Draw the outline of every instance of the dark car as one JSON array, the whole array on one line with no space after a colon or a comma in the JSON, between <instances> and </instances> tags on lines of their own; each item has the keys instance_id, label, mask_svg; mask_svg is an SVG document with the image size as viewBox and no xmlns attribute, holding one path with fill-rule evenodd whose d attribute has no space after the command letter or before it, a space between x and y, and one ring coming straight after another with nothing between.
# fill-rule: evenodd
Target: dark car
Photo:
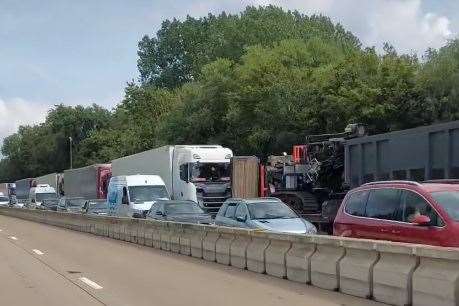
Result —
<instances>
[{"instance_id":1,"label":"dark car","mask_svg":"<svg viewBox=\"0 0 459 306\"><path fill-rule=\"evenodd\" d=\"M104 199L97 199L93 200L87 200L83 206L82 209L82 213L85 214L103 215L107 215L108 213L108 208L107 201Z\"/></svg>"},{"instance_id":2,"label":"dark car","mask_svg":"<svg viewBox=\"0 0 459 306\"><path fill-rule=\"evenodd\" d=\"M44 199L41 204L41 205L36 208L43 210L48 210L57 211L58 201L59 203L58 199Z\"/></svg>"},{"instance_id":3,"label":"dark car","mask_svg":"<svg viewBox=\"0 0 459 306\"><path fill-rule=\"evenodd\" d=\"M451 247L459 247L459 181L440 180L421 183L409 181L389 181L368 183L350 191L345 197L334 222L334 234L338 236L386 240L401 242L427 244Z\"/></svg>"},{"instance_id":4,"label":"dark car","mask_svg":"<svg viewBox=\"0 0 459 306\"><path fill-rule=\"evenodd\" d=\"M198 204L192 201L158 201L153 204L146 217L147 219L151 219L169 221L203 224L211 224L213 223L211 215L204 212L198 205Z\"/></svg>"},{"instance_id":5,"label":"dark car","mask_svg":"<svg viewBox=\"0 0 459 306\"><path fill-rule=\"evenodd\" d=\"M61 197L58 204L57 209L57 211L64 212L68 212L81 213L84 205L86 201L84 198L80 197L69 198L65 197Z\"/></svg>"}]
</instances>

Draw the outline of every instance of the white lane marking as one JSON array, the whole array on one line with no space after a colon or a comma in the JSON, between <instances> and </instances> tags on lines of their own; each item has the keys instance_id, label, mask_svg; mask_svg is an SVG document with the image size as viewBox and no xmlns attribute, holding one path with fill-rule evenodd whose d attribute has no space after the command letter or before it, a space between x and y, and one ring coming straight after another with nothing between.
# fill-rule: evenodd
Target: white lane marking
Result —
<instances>
[{"instance_id":1,"label":"white lane marking","mask_svg":"<svg viewBox=\"0 0 459 306\"><path fill-rule=\"evenodd\" d=\"M45 254L41 251L37 249L33 249L32 251L38 255L43 255Z\"/></svg>"},{"instance_id":2,"label":"white lane marking","mask_svg":"<svg viewBox=\"0 0 459 306\"><path fill-rule=\"evenodd\" d=\"M19 239L14 236L9 236L10 239L14 240L18 240Z\"/></svg>"},{"instance_id":3,"label":"white lane marking","mask_svg":"<svg viewBox=\"0 0 459 306\"><path fill-rule=\"evenodd\" d=\"M103 288L103 287L94 282L89 279L85 277L81 277L78 279L94 289L98 290Z\"/></svg>"},{"instance_id":4,"label":"white lane marking","mask_svg":"<svg viewBox=\"0 0 459 306\"><path fill-rule=\"evenodd\" d=\"M1 232L4 230L0 229L0 233Z\"/></svg>"}]
</instances>

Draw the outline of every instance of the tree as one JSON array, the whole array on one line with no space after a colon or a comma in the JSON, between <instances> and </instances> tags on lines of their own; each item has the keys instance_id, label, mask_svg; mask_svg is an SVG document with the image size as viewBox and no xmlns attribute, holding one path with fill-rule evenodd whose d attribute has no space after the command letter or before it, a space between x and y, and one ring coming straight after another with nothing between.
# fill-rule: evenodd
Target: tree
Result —
<instances>
[{"instance_id":1,"label":"tree","mask_svg":"<svg viewBox=\"0 0 459 306\"><path fill-rule=\"evenodd\" d=\"M420 91L422 91L425 100L423 102L426 106L425 111L429 112L432 121L446 121L459 119L459 40L453 40L444 47L437 51L429 49L426 55L426 61L419 73L418 86Z\"/></svg>"},{"instance_id":2,"label":"tree","mask_svg":"<svg viewBox=\"0 0 459 306\"><path fill-rule=\"evenodd\" d=\"M248 47L253 45L270 46L282 40L289 39L300 39L306 41L312 38L319 38L338 42L346 48L351 47L357 48L361 45L358 39L339 24L335 25L325 16L307 16L295 11L285 11L281 8L273 6L261 7L249 7L239 15L231 15L224 12L217 16L212 14L198 19L188 16L183 22L176 19L170 20L165 20L155 37L144 36L139 43L138 58L138 66L142 83L167 88L176 88L185 83L197 80L203 67L219 58L223 58L237 62L243 55Z\"/></svg>"}]
</instances>

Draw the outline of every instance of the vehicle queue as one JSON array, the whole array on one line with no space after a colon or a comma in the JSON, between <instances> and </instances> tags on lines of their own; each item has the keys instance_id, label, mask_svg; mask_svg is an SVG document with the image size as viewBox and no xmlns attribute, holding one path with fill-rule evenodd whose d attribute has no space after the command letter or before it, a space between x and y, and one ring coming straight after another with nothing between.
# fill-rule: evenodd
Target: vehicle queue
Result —
<instances>
[{"instance_id":1,"label":"vehicle queue","mask_svg":"<svg viewBox=\"0 0 459 306\"><path fill-rule=\"evenodd\" d=\"M0 186L1 192L6 190L8 196L0 193L0 205L8 203L13 206L69 212L207 224L302 234L328 233L340 236L459 247L459 145L459 121L366 137L360 126L352 123L344 133L310 136L308 144L293 147L292 155L274 156L268 166L254 157L234 157L231 149L216 145L181 145L165 146L113 160L110 164L99 164L47 175L35 179L28 178ZM413 147L420 153L410 159L404 155ZM17 192L11 192L14 184Z\"/></svg>"}]
</instances>

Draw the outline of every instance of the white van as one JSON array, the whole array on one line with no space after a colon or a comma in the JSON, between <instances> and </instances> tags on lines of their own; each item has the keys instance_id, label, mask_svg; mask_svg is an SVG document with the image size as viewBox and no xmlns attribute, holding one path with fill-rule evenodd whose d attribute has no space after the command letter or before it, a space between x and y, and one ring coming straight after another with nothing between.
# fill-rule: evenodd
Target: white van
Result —
<instances>
[{"instance_id":1,"label":"white van","mask_svg":"<svg viewBox=\"0 0 459 306\"><path fill-rule=\"evenodd\" d=\"M127 176L115 176L110 179L107 198L107 203L109 211L109 215L114 216L128 217L143 218L154 203L158 200L165 200L170 199L165 183L158 175L129 175Z\"/></svg>"},{"instance_id":2,"label":"white van","mask_svg":"<svg viewBox=\"0 0 459 306\"><path fill-rule=\"evenodd\" d=\"M44 199L57 199L57 194L55 189L48 184L39 184L34 187L31 188L29 192L29 200L28 202L29 206L34 207L39 207Z\"/></svg>"}]
</instances>

